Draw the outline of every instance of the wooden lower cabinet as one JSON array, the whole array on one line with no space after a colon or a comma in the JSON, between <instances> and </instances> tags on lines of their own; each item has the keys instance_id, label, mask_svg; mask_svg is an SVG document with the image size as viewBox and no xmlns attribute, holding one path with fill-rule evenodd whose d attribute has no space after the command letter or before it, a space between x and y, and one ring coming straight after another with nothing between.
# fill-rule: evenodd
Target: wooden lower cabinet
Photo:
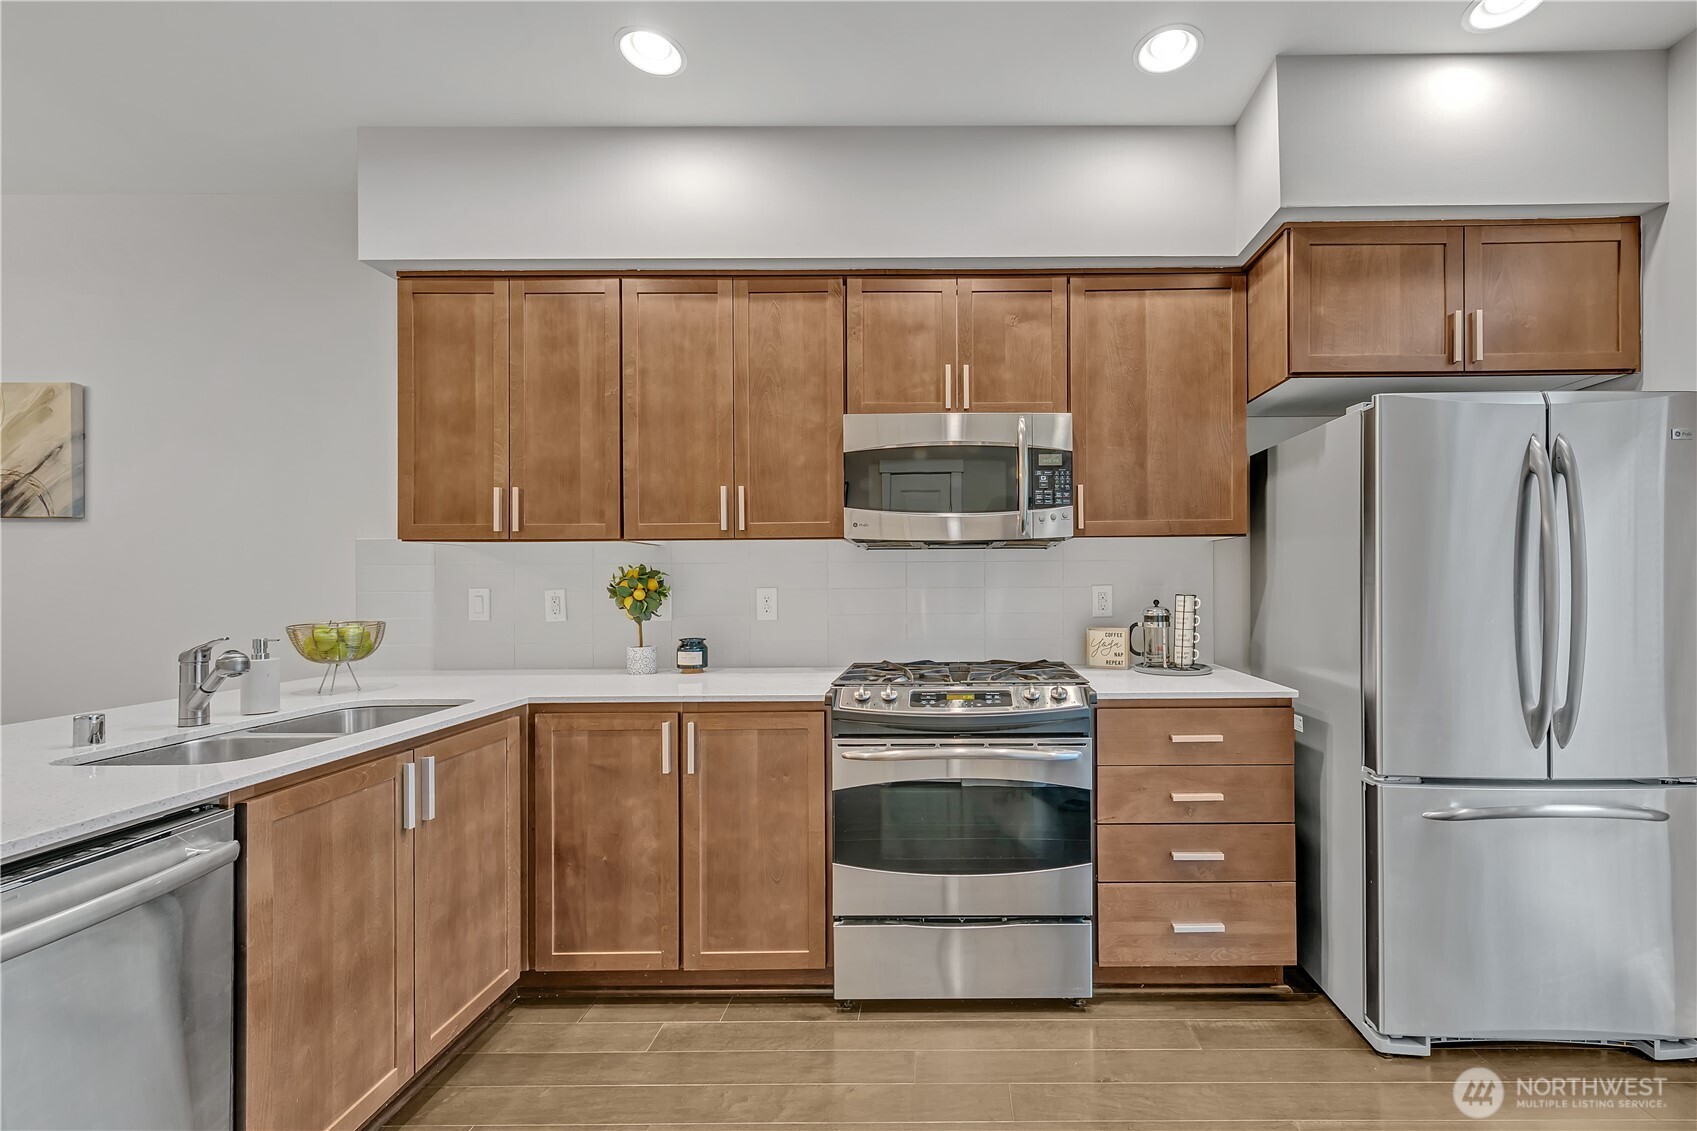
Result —
<instances>
[{"instance_id":1,"label":"wooden lower cabinet","mask_svg":"<svg viewBox=\"0 0 1697 1131\"><path fill-rule=\"evenodd\" d=\"M569 711L538 714L535 725L533 966L551 971L816 970L826 966L825 718L819 710L772 710L613 713Z\"/></svg>"},{"instance_id":2,"label":"wooden lower cabinet","mask_svg":"<svg viewBox=\"0 0 1697 1131\"><path fill-rule=\"evenodd\" d=\"M1099 949L1102 966L1150 965L1155 966L1207 965L1214 966L1284 965L1295 961L1296 921L1294 883L1200 883L1100 884L1098 890Z\"/></svg>"}]
</instances>

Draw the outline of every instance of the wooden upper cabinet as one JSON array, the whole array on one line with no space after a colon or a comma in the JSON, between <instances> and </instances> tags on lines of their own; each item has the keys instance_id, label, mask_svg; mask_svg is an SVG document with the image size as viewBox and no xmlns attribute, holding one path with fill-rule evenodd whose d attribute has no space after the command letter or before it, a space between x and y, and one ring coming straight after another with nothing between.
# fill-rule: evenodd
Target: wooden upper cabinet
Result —
<instances>
[{"instance_id":1,"label":"wooden upper cabinet","mask_svg":"<svg viewBox=\"0 0 1697 1131\"><path fill-rule=\"evenodd\" d=\"M416 279L401 280L398 295L398 528L400 538L450 541L504 539L507 471L508 389L508 282L504 279Z\"/></svg>"},{"instance_id":2,"label":"wooden upper cabinet","mask_svg":"<svg viewBox=\"0 0 1697 1131\"><path fill-rule=\"evenodd\" d=\"M534 716L533 853L534 868L533 965L538 970L644 970L679 968L678 724L675 713L641 712L622 714L548 712Z\"/></svg>"},{"instance_id":3,"label":"wooden upper cabinet","mask_svg":"<svg viewBox=\"0 0 1697 1131\"><path fill-rule=\"evenodd\" d=\"M952 278L868 278L849 278L847 292L847 411L857 413L938 412L957 407L955 387L956 381L957 323L956 280Z\"/></svg>"},{"instance_id":4,"label":"wooden upper cabinet","mask_svg":"<svg viewBox=\"0 0 1697 1131\"><path fill-rule=\"evenodd\" d=\"M1553 371L1629 371L1638 368L1640 355L1640 251L1637 225L1632 223L1475 225L1466 228L1467 369L1479 372Z\"/></svg>"},{"instance_id":5,"label":"wooden upper cabinet","mask_svg":"<svg viewBox=\"0 0 1697 1131\"><path fill-rule=\"evenodd\" d=\"M836 278L764 279L737 280L734 285L735 369L735 526L738 537L841 537L843 506L842 459L844 284Z\"/></svg>"},{"instance_id":6,"label":"wooden upper cabinet","mask_svg":"<svg viewBox=\"0 0 1697 1131\"><path fill-rule=\"evenodd\" d=\"M683 968L693 970L822 969L826 964L826 743L823 713L816 711L755 712L702 712L684 714L685 750L682 782Z\"/></svg>"},{"instance_id":7,"label":"wooden upper cabinet","mask_svg":"<svg viewBox=\"0 0 1697 1131\"><path fill-rule=\"evenodd\" d=\"M413 834L403 830L401 772L408 755L391 755L245 802L244 870L245 884L243 1055L244 1127L257 1131L362 1127L405 1084L414 1071Z\"/></svg>"},{"instance_id":8,"label":"wooden upper cabinet","mask_svg":"<svg viewBox=\"0 0 1697 1131\"><path fill-rule=\"evenodd\" d=\"M1242 275L1187 274L1073 278L1071 285L1071 383L1079 534L1108 536L1247 534L1247 451L1245 433L1245 281Z\"/></svg>"},{"instance_id":9,"label":"wooden upper cabinet","mask_svg":"<svg viewBox=\"0 0 1697 1131\"><path fill-rule=\"evenodd\" d=\"M976 412L1062 412L1067 410L1067 280L1063 277L1019 277L1011 278L963 278L958 281L959 310L958 347L960 398L956 406Z\"/></svg>"},{"instance_id":10,"label":"wooden upper cabinet","mask_svg":"<svg viewBox=\"0 0 1697 1131\"><path fill-rule=\"evenodd\" d=\"M513 540L617 539L620 535L620 304L618 279L518 279L510 282L509 529Z\"/></svg>"},{"instance_id":11,"label":"wooden upper cabinet","mask_svg":"<svg viewBox=\"0 0 1697 1131\"><path fill-rule=\"evenodd\" d=\"M1463 367L1458 334L1463 303L1463 227L1458 225L1323 225L1292 229L1289 268L1290 301L1289 372L1294 373L1460 372Z\"/></svg>"},{"instance_id":12,"label":"wooden upper cabinet","mask_svg":"<svg viewBox=\"0 0 1697 1131\"><path fill-rule=\"evenodd\" d=\"M733 297L730 279L624 279L622 284L623 398L624 537L631 539L712 539L733 537Z\"/></svg>"},{"instance_id":13,"label":"wooden upper cabinet","mask_svg":"<svg viewBox=\"0 0 1697 1131\"><path fill-rule=\"evenodd\" d=\"M522 963L520 862L523 849L522 773L523 747L521 722L509 718L416 748L413 756L419 778L420 816L415 838L414 872L416 917L415 1006L418 1065L437 1055L517 981Z\"/></svg>"}]
</instances>

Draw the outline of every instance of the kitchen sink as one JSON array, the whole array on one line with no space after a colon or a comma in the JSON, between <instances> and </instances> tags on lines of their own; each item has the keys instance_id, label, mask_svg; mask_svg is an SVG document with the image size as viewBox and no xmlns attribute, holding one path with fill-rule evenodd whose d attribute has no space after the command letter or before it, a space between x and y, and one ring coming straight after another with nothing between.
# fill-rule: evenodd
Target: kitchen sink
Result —
<instances>
[{"instance_id":1,"label":"kitchen sink","mask_svg":"<svg viewBox=\"0 0 1697 1131\"><path fill-rule=\"evenodd\" d=\"M363 705L343 707L257 727L242 733L257 735L302 735L331 736L352 734L414 719L460 705L463 702Z\"/></svg>"}]
</instances>

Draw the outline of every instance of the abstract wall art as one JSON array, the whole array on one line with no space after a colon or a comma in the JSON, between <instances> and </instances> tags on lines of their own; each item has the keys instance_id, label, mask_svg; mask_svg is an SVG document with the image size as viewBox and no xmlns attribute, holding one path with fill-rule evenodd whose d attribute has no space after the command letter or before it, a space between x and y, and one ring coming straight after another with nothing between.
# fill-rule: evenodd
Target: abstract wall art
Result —
<instances>
[{"instance_id":1,"label":"abstract wall art","mask_svg":"<svg viewBox=\"0 0 1697 1131\"><path fill-rule=\"evenodd\" d=\"M0 518L80 518L84 517L83 418L84 386L72 383L0 382Z\"/></svg>"}]
</instances>

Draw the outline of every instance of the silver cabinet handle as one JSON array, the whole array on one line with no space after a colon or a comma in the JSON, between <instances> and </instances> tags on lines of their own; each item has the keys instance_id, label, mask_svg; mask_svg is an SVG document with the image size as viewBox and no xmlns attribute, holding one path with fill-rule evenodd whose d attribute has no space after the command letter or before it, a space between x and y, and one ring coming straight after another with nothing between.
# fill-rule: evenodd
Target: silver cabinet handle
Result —
<instances>
[{"instance_id":1,"label":"silver cabinet handle","mask_svg":"<svg viewBox=\"0 0 1697 1131\"><path fill-rule=\"evenodd\" d=\"M1016 469L1016 484L1018 492L1018 532L1023 537L1029 537L1029 498L1031 493L1027 486L1028 443L1026 416L1020 415L1017 422Z\"/></svg>"},{"instance_id":2,"label":"silver cabinet handle","mask_svg":"<svg viewBox=\"0 0 1697 1131\"><path fill-rule=\"evenodd\" d=\"M686 740L686 773L693 776L696 772L696 723L692 721L685 724Z\"/></svg>"},{"instance_id":3,"label":"silver cabinet handle","mask_svg":"<svg viewBox=\"0 0 1697 1131\"><path fill-rule=\"evenodd\" d=\"M1212 861L1224 861L1225 855L1223 851L1186 851L1174 850L1170 853L1172 861L1179 862Z\"/></svg>"},{"instance_id":4,"label":"silver cabinet handle","mask_svg":"<svg viewBox=\"0 0 1697 1131\"><path fill-rule=\"evenodd\" d=\"M402 781L402 830L414 830L418 824L418 812L417 777L415 764L408 762L401 767Z\"/></svg>"},{"instance_id":5,"label":"silver cabinet handle","mask_svg":"<svg viewBox=\"0 0 1697 1131\"><path fill-rule=\"evenodd\" d=\"M1081 482L1074 485L1075 516L1077 521L1077 528L1082 532L1085 528L1085 514L1083 485Z\"/></svg>"},{"instance_id":6,"label":"silver cabinet handle","mask_svg":"<svg viewBox=\"0 0 1697 1131\"><path fill-rule=\"evenodd\" d=\"M1079 750L1002 747L932 747L928 748L895 748L853 749L840 751L840 758L853 761L897 761L963 759L1057 762L1079 760Z\"/></svg>"},{"instance_id":7,"label":"silver cabinet handle","mask_svg":"<svg viewBox=\"0 0 1697 1131\"><path fill-rule=\"evenodd\" d=\"M1226 930L1224 923L1216 921L1208 922L1185 922L1175 921L1171 923L1173 934L1223 934Z\"/></svg>"},{"instance_id":8,"label":"silver cabinet handle","mask_svg":"<svg viewBox=\"0 0 1697 1131\"><path fill-rule=\"evenodd\" d=\"M0 961L7 961L61 940L142 905L235 862L242 848L238 841L229 841L208 849L186 848L187 858L164 869L86 901L21 924L13 925L0 936Z\"/></svg>"},{"instance_id":9,"label":"silver cabinet handle","mask_svg":"<svg viewBox=\"0 0 1697 1131\"><path fill-rule=\"evenodd\" d=\"M420 806L420 821L434 820L436 814L436 757L426 755L418 760L422 778Z\"/></svg>"},{"instance_id":10,"label":"silver cabinet handle","mask_svg":"<svg viewBox=\"0 0 1697 1131\"><path fill-rule=\"evenodd\" d=\"M512 533L518 533L521 528L521 495L519 486L510 487L510 529Z\"/></svg>"},{"instance_id":11,"label":"silver cabinet handle","mask_svg":"<svg viewBox=\"0 0 1697 1131\"><path fill-rule=\"evenodd\" d=\"M952 400L952 387L953 383L952 370L952 365L949 363L945 363L944 370L944 391L945 409L952 409L953 405Z\"/></svg>"},{"instance_id":12,"label":"silver cabinet handle","mask_svg":"<svg viewBox=\"0 0 1697 1131\"><path fill-rule=\"evenodd\" d=\"M1226 799L1224 794L1215 792L1189 793L1173 792L1169 795L1174 803L1218 802L1222 802Z\"/></svg>"},{"instance_id":13,"label":"silver cabinet handle","mask_svg":"<svg viewBox=\"0 0 1697 1131\"><path fill-rule=\"evenodd\" d=\"M1513 617L1518 678L1523 715L1532 746L1542 745L1551 720L1556 660L1558 579L1555 556L1553 475L1539 434L1533 434L1529 439L1517 485L1516 529L1513 562ZM1534 481L1537 493L1540 588L1540 608L1542 616L1541 667L1534 681L1527 641L1525 576L1531 547L1527 533L1527 481Z\"/></svg>"},{"instance_id":14,"label":"silver cabinet handle","mask_svg":"<svg viewBox=\"0 0 1697 1131\"><path fill-rule=\"evenodd\" d=\"M970 364L963 364L962 369L962 410L971 410Z\"/></svg>"},{"instance_id":15,"label":"silver cabinet handle","mask_svg":"<svg viewBox=\"0 0 1697 1131\"><path fill-rule=\"evenodd\" d=\"M739 484L737 488L737 531L746 531L746 486Z\"/></svg>"},{"instance_id":16,"label":"silver cabinet handle","mask_svg":"<svg viewBox=\"0 0 1697 1131\"><path fill-rule=\"evenodd\" d=\"M1484 327L1483 320L1483 308L1474 310L1471 317L1472 325L1472 361L1482 363L1485 359L1483 336Z\"/></svg>"},{"instance_id":17,"label":"silver cabinet handle","mask_svg":"<svg viewBox=\"0 0 1697 1131\"><path fill-rule=\"evenodd\" d=\"M1448 319L1449 339L1449 348L1448 353L1449 363L1457 365L1463 363L1464 314L1462 310L1458 309L1451 313Z\"/></svg>"},{"instance_id":18,"label":"silver cabinet handle","mask_svg":"<svg viewBox=\"0 0 1697 1131\"><path fill-rule=\"evenodd\" d=\"M1569 818L1605 819L1662 822L1670 820L1668 812L1644 807L1565 803L1490 807L1463 807L1423 812L1422 819L1437 821L1468 821L1510 819Z\"/></svg>"},{"instance_id":19,"label":"silver cabinet handle","mask_svg":"<svg viewBox=\"0 0 1697 1131\"><path fill-rule=\"evenodd\" d=\"M493 490L493 506L492 529L493 533L503 533L503 515L504 511L503 488L496 486Z\"/></svg>"},{"instance_id":20,"label":"silver cabinet handle","mask_svg":"<svg viewBox=\"0 0 1697 1131\"><path fill-rule=\"evenodd\" d=\"M1169 734L1170 742L1182 744L1201 743L1220 743L1224 741L1224 736L1219 734Z\"/></svg>"},{"instance_id":21,"label":"silver cabinet handle","mask_svg":"<svg viewBox=\"0 0 1697 1131\"><path fill-rule=\"evenodd\" d=\"M663 775L669 775L671 771L671 720L662 721L661 730L661 767Z\"/></svg>"},{"instance_id":22,"label":"silver cabinet handle","mask_svg":"<svg viewBox=\"0 0 1697 1131\"><path fill-rule=\"evenodd\" d=\"M1567 506L1570 586L1568 674L1566 692L1562 705L1553 714L1553 732L1559 746L1565 747L1573 735L1580 706L1587 644L1588 598L1587 544L1578 467L1573 449L1564 435L1558 434L1552 446L1551 474L1563 481Z\"/></svg>"},{"instance_id":23,"label":"silver cabinet handle","mask_svg":"<svg viewBox=\"0 0 1697 1131\"><path fill-rule=\"evenodd\" d=\"M728 517L728 485L721 485L719 496L719 529L726 532L729 528Z\"/></svg>"}]
</instances>

